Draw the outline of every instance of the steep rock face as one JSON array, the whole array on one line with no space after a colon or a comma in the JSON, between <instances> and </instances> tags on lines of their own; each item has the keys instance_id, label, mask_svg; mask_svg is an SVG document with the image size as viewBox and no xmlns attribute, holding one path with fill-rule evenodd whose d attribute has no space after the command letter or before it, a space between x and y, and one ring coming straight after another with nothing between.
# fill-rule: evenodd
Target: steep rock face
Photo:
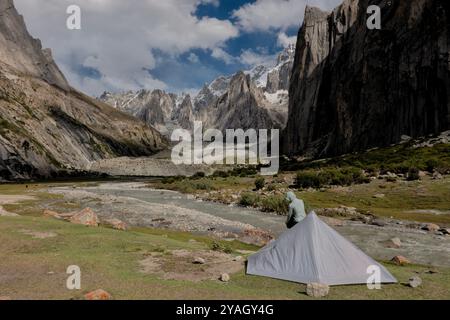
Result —
<instances>
[{"instance_id":1,"label":"steep rock face","mask_svg":"<svg viewBox=\"0 0 450 320\"><path fill-rule=\"evenodd\" d=\"M246 130L251 128L256 129L262 129L281 128L285 119L282 112L276 109L271 109L267 100L266 100L262 89L257 87L251 79L249 75L245 75L242 71L233 77L230 83L230 87L226 93L218 100L207 122L209 128L216 128L222 131L227 129L240 128Z\"/></svg>"},{"instance_id":2,"label":"steep rock face","mask_svg":"<svg viewBox=\"0 0 450 320\"><path fill-rule=\"evenodd\" d=\"M157 131L129 116L105 104L94 100L70 88L50 56L40 53L40 42L31 38L26 30L22 19L12 5L11 1L1 1L0 30L0 178L9 180L50 177L72 169L81 170L88 169L92 161L119 156L138 156L151 155L167 145Z\"/></svg>"},{"instance_id":3,"label":"steep rock face","mask_svg":"<svg viewBox=\"0 0 450 320\"><path fill-rule=\"evenodd\" d=\"M192 130L195 119L194 116L192 101L190 95L185 95L184 99L176 111L173 116L173 120L176 120L181 127L188 130Z\"/></svg>"},{"instance_id":4,"label":"steep rock face","mask_svg":"<svg viewBox=\"0 0 450 320\"><path fill-rule=\"evenodd\" d=\"M0 3L0 61L16 69L18 72L40 78L63 89L68 90L69 86L65 78L53 60L50 49L43 50L40 40L32 38L26 29L23 17L19 15L13 4L13 0L2 0Z\"/></svg>"},{"instance_id":5,"label":"steep rock face","mask_svg":"<svg viewBox=\"0 0 450 320\"><path fill-rule=\"evenodd\" d=\"M377 146L384 146L398 142L403 134L414 137L441 132L450 127L449 81L449 3L436 0L386 1L378 0L348 0L329 14L307 7L304 24L299 33L290 89L289 119L284 140L284 151L290 154L305 154L315 156L336 155ZM370 30L366 27L367 7L373 4L382 7L382 30Z\"/></svg>"},{"instance_id":6,"label":"steep rock face","mask_svg":"<svg viewBox=\"0 0 450 320\"><path fill-rule=\"evenodd\" d=\"M267 82L265 90L268 94L273 94L281 90L289 90L290 81L290 77L293 65L294 60L293 59L295 52L295 45L289 45L286 49L279 54L276 67L271 70L267 75Z\"/></svg>"}]
</instances>

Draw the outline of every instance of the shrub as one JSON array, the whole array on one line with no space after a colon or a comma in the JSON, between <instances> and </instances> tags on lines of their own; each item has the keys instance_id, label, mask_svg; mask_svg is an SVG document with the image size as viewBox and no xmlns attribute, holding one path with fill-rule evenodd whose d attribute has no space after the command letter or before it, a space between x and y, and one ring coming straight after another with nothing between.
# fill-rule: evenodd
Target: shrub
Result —
<instances>
[{"instance_id":1,"label":"shrub","mask_svg":"<svg viewBox=\"0 0 450 320\"><path fill-rule=\"evenodd\" d=\"M193 184L194 189L199 190L208 190L206 191L212 190L214 189L212 185L208 182L198 182Z\"/></svg>"},{"instance_id":2,"label":"shrub","mask_svg":"<svg viewBox=\"0 0 450 320\"><path fill-rule=\"evenodd\" d=\"M287 213L289 204L287 200L284 197L280 196L268 196L261 199L261 205L262 211L267 212L274 212L280 215L284 215Z\"/></svg>"},{"instance_id":3,"label":"shrub","mask_svg":"<svg viewBox=\"0 0 450 320\"><path fill-rule=\"evenodd\" d=\"M196 172L192 177L192 179L197 179L204 178L206 176L204 172Z\"/></svg>"},{"instance_id":4,"label":"shrub","mask_svg":"<svg viewBox=\"0 0 450 320\"><path fill-rule=\"evenodd\" d=\"M251 166L249 167L238 167L233 169L230 173L230 175L235 176L244 177L256 175L258 172L258 171L255 166Z\"/></svg>"},{"instance_id":5,"label":"shrub","mask_svg":"<svg viewBox=\"0 0 450 320\"><path fill-rule=\"evenodd\" d=\"M258 205L259 201L259 196L255 194L251 193L243 193L240 198L239 203L239 205L247 207L255 207Z\"/></svg>"},{"instance_id":6,"label":"shrub","mask_svg":"<svg viewBox=\"0 0 450 320\"><path fill-rule=\"evenodd\" d=\"M228 246L225 246L220 243L216 241L213 241L210 246L210 249L213 251L220 251L225 253L230 254L232 253L232 249Z\"/></svg>"},{"instance_id":7,"label":"shrub","mask_svg":"<svg viewBox=\"0 0 450 320\"><path fill-rule=\"evenodd\" d=\"M362 170L357 168L344 168L336 169L332 168L328 168L323 170L317 171L302 171L297 173L296 182L296 186L299 188L319 188L328 185L334 185L347 186L355 183L358 184L366 183L370 182L370 179L364 175Z\"/></svg>"},{"instance_id":8,"label":"shrub","mask_svg":"<svg viewBox=\"0 0 450 320\"><path fill-rule=\"evenodd\" d=\"M415 181L420 179L419 170L417 168L413 167L411 167L408 172L407 176L407 180L410 181Z\"/></svg>"},{"instance_id":9,"label":"shrub","mask_svg":"<svg viewBox=\"0 0 450 320\"><path fill-rule=\"evenodd\" d=\"M260 177L255 180L255 186L256 190L260 190L264 188L265 184L265 179L262 177Z\"/></svg>"},{"instance_id":10,"label":"shrub","mask_svg":"<svg viewBox=\"0 0 450 320\"><path fill-rule=\"evenodd\" d=\"M296 178L295 182L295 186L298 188L318 188L322 186L325 183L319 175L315 172L301 171L302 172L298 172Z\"/></svg>"},{"instance_id":11,"label":"shrub","mask_svg":"<svg viewBox=\"0 0 450 320\"><path fill-rule=\"evenodd\" d=\"M219 170L214 172L213 177L217 177L226 178L230 176L230 173L226 171L223 171Z\"/></svg>"}]
</instances>

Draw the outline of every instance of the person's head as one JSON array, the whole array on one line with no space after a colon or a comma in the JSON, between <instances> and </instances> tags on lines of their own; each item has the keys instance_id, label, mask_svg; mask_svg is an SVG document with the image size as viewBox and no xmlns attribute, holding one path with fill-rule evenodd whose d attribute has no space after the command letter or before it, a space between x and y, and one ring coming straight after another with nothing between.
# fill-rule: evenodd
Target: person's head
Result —
<instances>
[{"instance_id":1,"label":"person's head","mask_svg":"<svg viewBox=\"0 0 450 320\"><path fill-rule=\"evenodd\" d=\"M297 199L296 195L292 192L288 192L286 196L286 200L288 200L290 202L295 201L293 200Z\"/></svg>"}]
</instances>

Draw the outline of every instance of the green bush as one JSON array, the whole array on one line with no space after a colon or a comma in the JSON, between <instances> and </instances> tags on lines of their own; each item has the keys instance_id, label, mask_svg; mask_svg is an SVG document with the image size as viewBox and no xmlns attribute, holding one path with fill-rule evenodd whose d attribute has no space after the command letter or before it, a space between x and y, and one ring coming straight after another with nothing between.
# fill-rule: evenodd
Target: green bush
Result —
<instances>
[{"instance_id":1,"label":"green bush","mask_svg":"<svg viewBox=\"0 0 450 320\"><path fill-rule=\"evenodd\" d=\"M280 215L285 215L288 211L288 206L289 204L287 200L282 196L269 196L261 199L260 204L261 207L263 212L274 212Z\"/></svg>"},{"instance_id":2,"label":"green bush","mask_svg":"<svg viewBox=\"0 0 450 320\"><path fill-rule=\"evenodd\" d=\"M420 179L419 171L420 170L414 167L411 167L408 172L407 176L407 180L410 181L415 181Z\"/></svg>"},{"instance_id":3,"label":"green bush","mask_svg":"<svg viewBox=\"0 0 450 320\"><path fill-rule=\"evenodd\" d=\"M315 172L301 171L302 172L298 172L295 181L295 186L298 188L320 188L326 182L317 174L319 173Z\"/></svg>"},{"instance_id":4,"label":"green bush","mask_svg":"<svg viewBox=\"0 0 450 320\"><path fill-rule=\"evenodd\" d=\"M226 178L230 176L230 173L226 171L224 171L218 170L213 173L213 177L215 177Z\"/></svg>"},{"instance_id":5,"label":"green bush","mask_svg":"<svg viewBox=\"0 0 450 320\"><path fill-rule=\"evenodd\" d=\"M210 249L213 251L218 251L223 252L229 254L233 253L232 252L232 249L228 246L223 245L220 243L216 241L213 241L210 246Z\"/></svg>"},{"instance_id":6,"label":"green bush","mask_svg":"<svg viewBox=\"0 0 450 320\"><path fill-rule=\"evenodd\" d=\"M196 172L192 177L192 179L198 179L203 178L207 175L203 172Z\"/></svg>"},{"instance_id":7,"label":"green bush","mask_svg":"<svg viewBox=\"0 0 450 320\"><path fill-rule=\"evenodd\" d=\"M264 188L265 184L265 179L262 177L260 177L255 180L255 186L256 190L260 190Z\"/></svg>"},{"instance_id":8,"label":"green bush","mask_svg":"<svg viewBox=\"0 0 450 320\"><path fill-rule=\"evenodd\" d=\"M370 182L370 179L364 175L362 170L358 168L353 168L349 167L347 168L341 168L337 169L333 168L327 168L322 170L312 171L301 171L297 173L296 181L295 184L297 188L318 188L329 185L350 186L348 185L366 183Z\"/></svg>"},{"instance_id":9,"label":"green bush","mask_svg":"<svg viewBox=\"0 0 450 320\"><path fill-rule=\"evenodd\" d=\"M258 195L257 194L249 193L243 193L240 198L239 203L239 205L247 207L255 207L258 205L259 201L260 200Z\"/></svg>"},{"instance_id":10,"label":"green bush","mask_svg":"<svg viewBox=\"0 0 450 320\"><path fill-rule=\"evenodd\" d=\"M233 169L230 173L230 175L234 176L243 177L253 176L257 174L258 172L257 168L253 166L248 166L244 167L238 167Z\"/></svg>"},{"instance_id":11,"label":"green bush","mask_svg":"<svg viewBox=\"0 0 450 320\"><path fill-rule=\"evenodd\" d=\"M198 182L193 184L194 189L199 190L204 190L209 191L214 189L210 182L205 182L201 181L203 182Z\"/></svg>"}]
</instances>

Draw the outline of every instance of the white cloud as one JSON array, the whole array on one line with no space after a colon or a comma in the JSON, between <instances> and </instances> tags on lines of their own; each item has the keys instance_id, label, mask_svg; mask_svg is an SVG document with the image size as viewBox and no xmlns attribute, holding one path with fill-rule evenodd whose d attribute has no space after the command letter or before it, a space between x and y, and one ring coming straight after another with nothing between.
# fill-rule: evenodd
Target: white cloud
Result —
<instances>
[{"instance_id":1,"label":"white cloud","mask_svg":"<svg viewBox=\"0 0 450 320\"><path fill-rule=\"evenodd\" d=\"M282 47L286 47L290 45L291 44L295 44L297 41L297 35L293 36L290 37L285 34L287 33L282 32L278 34L277 40L277 44Z\"/></svg>"},{"instance_id":2,"label":"white cloud","mask_svg":"<svg viewBox=\"0 0 450 320\"><path fill-rule=\"evenodd\" d=\"M217 47L218 48L213 48L212 51L211 56L226 63L227 64L233 64L237 62L237 58L232 56L221 48Z\"/></svg>"},{"instance_id":3,"label":"white cloud","mask_svg":"<svg viewBox=\"0 0 450 320\"><path fill-rule=\"evenodd\" d=\"M307 5L320 7L321 8L331 10L342 2L342 0L257 0L256 2L245 5L233 12L233 17L236 18L241 29L247 32L258 31L265 31L275 29L285 30L291 27L299 26L303 20L305 7Z\"/></svg>"},{"instance_id":4,"label":"white cloud","mask_svg":"<svg viewBox=\"0 0 450 320\"><path fill-rule=\"evenodd\" d=\"M197 64L195 63L199 63L200 59L199 58L196 54L192 53L190 53L187 59L192 63Z\"/></svg>"},{"instance_id":5,"label":"white cloud","mask_svg":"<svg viewBox=\"0 0 450 320\"><path fill-rule=\"evenodd\" d=\"M23 14L29 29L33 36L41 38L44 46L52 48L57 62L64 71L72 85L91 94L98 94L104 90L123 90L143 88L164 88L165 84L151 77L148 71L154 68L156 63L152 50L157 49L174 56L187 52L193 48L212 49L222 45L228 39L238 36L239 30L229 21L206 17L197 19L195 12L198 5L202 3L217 5L219 0L129 0L125 1L111 0L14 0L19 12ZM82 12L82 30L75 31L66 29L66 8L73 4L80 5ZM81 66L97 69L102 76L98 80L80 75L79 69Z\"/></svg>"},{"instance_id":6,"label":"white cloud","mask_svg":"<svg viewBox=\"0 0 450 320\"><path fill-rule=\"evenodd\" d=\"M276 59L276 55L270 55L266 53L262 52L257 52L251 49L247 49L249 50L244 50L241 54L239 58L241 62L242 63L251 67L253 67L259 65L268 65L273 64L273 63Z\"/></svg>"}]
</instances>

